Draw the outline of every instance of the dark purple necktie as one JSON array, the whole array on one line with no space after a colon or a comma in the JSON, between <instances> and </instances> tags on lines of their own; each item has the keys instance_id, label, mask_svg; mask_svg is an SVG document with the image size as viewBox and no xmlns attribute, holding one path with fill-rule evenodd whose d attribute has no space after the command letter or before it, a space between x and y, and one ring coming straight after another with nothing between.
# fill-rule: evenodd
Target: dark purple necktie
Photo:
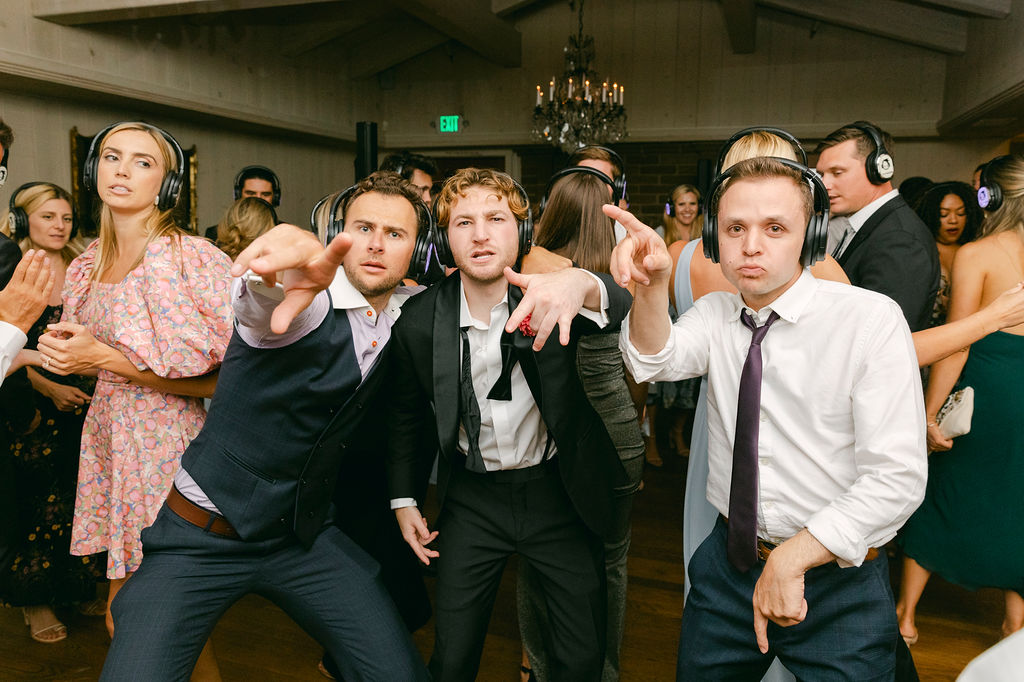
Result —
<instances>
[{"instance_id":1,"label":"dark purple necktie","mask_svg":"<svg viewBox=\"0 0 1024 682\"><path fill-rule=\"evenodd\" d=\"M760 400L762 376L761 343L769 328L780 316L773 310L764 325L758 328L745 309L741 314L742 323L752 331L752 338L742 370L739 391L730 493L727 555L730 562L741 572L747 572L757 561L758 451Z\"/></svg>"}]
</instances>

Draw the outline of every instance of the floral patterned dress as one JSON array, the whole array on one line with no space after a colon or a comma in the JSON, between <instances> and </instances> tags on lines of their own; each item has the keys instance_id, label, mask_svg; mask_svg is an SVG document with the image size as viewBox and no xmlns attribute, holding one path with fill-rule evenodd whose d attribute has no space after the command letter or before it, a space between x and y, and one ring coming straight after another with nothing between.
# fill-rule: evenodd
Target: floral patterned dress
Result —
<instances>
[{"instance_id":1,"label":"floral patterned dress","mask_svg":"<svg viewBox=\"0 0 1024 682\"><path fill-rule=\"evenodd\" d=\"M123 352L136 367L169 378L200 376L220 366L232 331L229 259L209 241L188 236L159 238L148 245L143 261L118 284L90 281L98 244L94 242L68 269L63 296L64 320L84 325L100 341ZM86 555L108 551L107 577L120 579L137 569L142 560L141 531L152 524L172 484L183 451L201 428L206 415L201 399L170 394L130 383L119 375L101 370L83 429L71 548L72 555Z\"/></svg>"}]
</instances>

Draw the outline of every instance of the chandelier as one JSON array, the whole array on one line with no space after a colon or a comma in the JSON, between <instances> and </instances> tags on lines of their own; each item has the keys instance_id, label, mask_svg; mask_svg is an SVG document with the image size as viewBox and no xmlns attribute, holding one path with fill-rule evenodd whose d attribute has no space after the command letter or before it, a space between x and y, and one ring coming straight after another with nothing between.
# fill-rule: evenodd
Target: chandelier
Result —
<instances>
[{"instance_id":1,"label":"chandelier","mask_svg":"<svg viewBox=\"0 0 1024 682\"><path fill-rule=\"evenodd\" d=\"M532 133L534 138L558 146L569 154L586 145L601 145L615 142L626 136L626 112L624 106L624 87L615 81L610 85L590 66L595 53L593 36L583 34L583 0L578 0L578 30L575 36L570 35L564 48L565 69L560 78L552 77L546 91L537 84ZM576 3L570 0L570 9Z\"/></svg>"}]
</instances>

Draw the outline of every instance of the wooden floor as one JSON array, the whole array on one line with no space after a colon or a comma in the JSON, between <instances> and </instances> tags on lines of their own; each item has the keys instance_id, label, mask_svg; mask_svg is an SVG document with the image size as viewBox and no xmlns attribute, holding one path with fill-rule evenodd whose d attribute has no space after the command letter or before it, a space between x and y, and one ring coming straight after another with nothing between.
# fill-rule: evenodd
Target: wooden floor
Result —
<instances>
[{"instance_id":1,"label":"wooden floor","mask_svg":"<svg viewBox=\"0 0 1024 682\"><path fill-rule=\"evenodd\" d=\"M636 497L629 567L629 599L626 630L622 651L622 679L642 681L674 679L675 655L682 603L681 520L684 460L667 456L665 468L645 474L645 489ZM254 682L266 680L322 680L315 668L321 648L268 601L251 595L235 605L219 623L213 638L225 682ZM920 641L912 650L922 680L953 680L971 658L996 642L1002 617L1002 596L997 590L969 592L934 578L927 588L919 610ZM19 610L0 609L0 680L96 680L108 645L102 619L62 613L70 633L66 641L48 646L30 640ZM514 603L514 561L505 576L490 627L479 680L509 682L518 680L519 649ZM433 633L430 625L416 634L416 642L425 657L429 655Z\"/></svg>"}]
</instances>

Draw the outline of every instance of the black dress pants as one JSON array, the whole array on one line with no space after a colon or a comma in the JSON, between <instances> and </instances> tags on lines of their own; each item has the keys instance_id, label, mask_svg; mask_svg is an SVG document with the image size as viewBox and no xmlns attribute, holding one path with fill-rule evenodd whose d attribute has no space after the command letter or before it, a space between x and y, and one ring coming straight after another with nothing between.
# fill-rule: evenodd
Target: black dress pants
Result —
<instances>
[{"instance_id":1,"label":"black dress pants","mask_svg":"<svg viewBox=\"0 0 1024 682\"><path fill-rule=\"evenodd\" d=\"M527 470L476 474L460 467L453 468L437 529L436 640L429 668L437 682L475 680L489 620L507 558L514 553L536 570L551 619L551 632L548 641L552 680L593 682L601 677L606 635L606 596L602 541L583 524L566 493L554 460Z\"/></svg>"}]
</instances>

